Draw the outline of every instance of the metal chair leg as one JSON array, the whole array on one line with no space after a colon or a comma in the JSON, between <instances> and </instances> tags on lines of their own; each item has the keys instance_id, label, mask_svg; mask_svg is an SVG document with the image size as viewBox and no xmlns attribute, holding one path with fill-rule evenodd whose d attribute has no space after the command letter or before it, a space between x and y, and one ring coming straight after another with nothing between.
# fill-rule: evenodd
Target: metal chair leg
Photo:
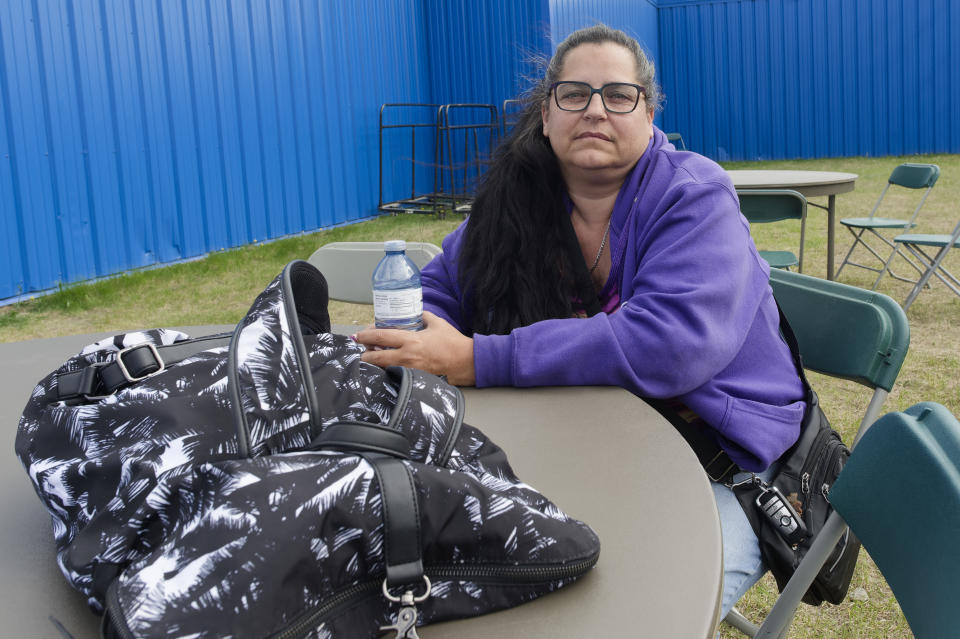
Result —
<instances>
[{"instance_id":1,"label":"metal chair leg","mask_svg":"<svg viewBox=\"0 0 960 639\"><path fill-rule=\"evenodd\" d=\"M735 608L732 608L724 619L725 622L746 635L753 638L759 630L759 626L753 623Z\"/></svg>"}]
</instances>

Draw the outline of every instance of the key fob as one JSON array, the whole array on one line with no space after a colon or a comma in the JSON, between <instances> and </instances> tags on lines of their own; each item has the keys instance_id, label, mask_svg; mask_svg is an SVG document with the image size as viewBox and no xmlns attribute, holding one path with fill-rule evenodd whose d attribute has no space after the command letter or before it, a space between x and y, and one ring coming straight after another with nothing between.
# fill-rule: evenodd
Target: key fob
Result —
<instances>
[{"instance_id":1,"label":"key fob","mask_svg":"<svg viewBox=\"0 0 960 639\"><path fill-rule=\"evenodd\" d=\"M790 545L798 543L807 537L807 529L801 518L779 489L771 485L761 493L754 501L764 515Z\"/></svg>"}]
</instances>

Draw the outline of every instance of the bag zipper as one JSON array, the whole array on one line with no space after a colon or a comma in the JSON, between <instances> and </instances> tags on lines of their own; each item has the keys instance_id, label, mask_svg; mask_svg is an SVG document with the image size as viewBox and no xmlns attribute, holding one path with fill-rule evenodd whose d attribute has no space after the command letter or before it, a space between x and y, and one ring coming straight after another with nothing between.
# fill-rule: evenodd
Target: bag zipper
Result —
<instances>
[{"instance_id":1,"label":"bag zipper","mask_svg":"<svg viewBox=\"0 0 960 639\"><path fill-rule=\"evenodd\" d=\"M599 551L587 558L563 564L539 565L470 565L455 564L425 567L424 572L433 581L454 580L473 580L484 582L519 584L532 584L573 578L582 575L598 562ZM379 577L354 584L334 594L318 607L303 614L301 619L271 637L271 639L296 639L313 630L336 612L355 604L359 600L380 592L384 577Z\"/></svg>"},{"instance_id":2,"label":"bag zipper","mask_svg":"<svg viewBox=\"0 0 960 639\"><path fill-rule=\"evenodd\" d=\"M810 494L810 478L819 475L819 473L823 460L831 455L831 449L836 446L828 446L826 450L822 450L815 458L806 460L801 475L801 491L805 494ZM832 437L832 430L824 428L820 431L815 438L810 450L818 450L822 447L823 440Z\"/></svg>"}]
</instances>

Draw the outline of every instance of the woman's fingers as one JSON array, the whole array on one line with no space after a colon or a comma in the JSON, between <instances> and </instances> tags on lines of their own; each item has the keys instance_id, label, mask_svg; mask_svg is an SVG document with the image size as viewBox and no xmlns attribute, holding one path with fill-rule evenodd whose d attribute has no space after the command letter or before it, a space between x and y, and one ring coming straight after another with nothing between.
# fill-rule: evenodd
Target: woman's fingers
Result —
<instances>
[{"instance_id":1,"label":"woman's fingers","mask_svg":"<svg viewBox=\"0 0 960 639\"><path fill-rule=\"evenodd\" d=\"M404 365L402 361L403 357L400 351L396 349L372 350L368 349L361 356L362 361L384 368L391 366Z\"/></svg>"},{"instance_id":2,"label":"woman's fingers","mask_svg":"<svg viewBox=\"0 0 960 639\"><path fill-rule=\"evenodd\" d=\"M378 346L382 348L400 348L405 342L404 338L409 337L409 331L394 329L383 329L369 328L360 331L352 337L356 341L370 348L374 346Z\"/></svg>"},{"instance_id":3,"label":"woman's fingers","mask_svg":"<svg viewBox=\"0 0 960 639\"><path fill-rule=\"evenodd\" d=\"M473 340L463 335L443 319L429 312L424 312L423 316L425 327L422 331L407 331L395 329L365 329L355 334L354 339L368 348L362 355L363 361L383 367L395 365L421 369L437 375L447 375L451 383L462 385L472 385L474 381L473 356Z\"/></svg>"}]
</instances>

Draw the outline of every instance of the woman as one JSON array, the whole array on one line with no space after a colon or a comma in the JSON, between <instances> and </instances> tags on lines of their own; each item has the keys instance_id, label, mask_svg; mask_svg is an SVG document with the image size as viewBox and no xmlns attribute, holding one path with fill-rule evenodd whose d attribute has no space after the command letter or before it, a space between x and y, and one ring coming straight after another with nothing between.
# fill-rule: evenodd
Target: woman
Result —
<instances>
[{"instance_id":1,"label":"woman","mask_svg":"<svg viewBox=\"0 0 960 639\"><path fill-rule=\"evenodd\" d=\"M469 220L443 241L444 252L423 270L425 330L417 333L369 329L356 335L359 342L394 350L367 350L364 360L383 366L400 364L446 375L451 383L476 386L618 385L644 398L663 399L692 419L741 469L772 477L771 464L796 441L805 408L804 390L788 348L778 333L779 316L768 282L769 269L753 245L731 181L718 165L696 154L676 151L652 123L661 98L653 67L634 39L600 24L571 34L558 48L518 125L498 150L478 192ZM723 532L724 556L723 616L764 572L757 540L729 485L713 482ZM602 312L585 317L596 299Z\"/></svg>"}]
</instances>

